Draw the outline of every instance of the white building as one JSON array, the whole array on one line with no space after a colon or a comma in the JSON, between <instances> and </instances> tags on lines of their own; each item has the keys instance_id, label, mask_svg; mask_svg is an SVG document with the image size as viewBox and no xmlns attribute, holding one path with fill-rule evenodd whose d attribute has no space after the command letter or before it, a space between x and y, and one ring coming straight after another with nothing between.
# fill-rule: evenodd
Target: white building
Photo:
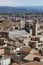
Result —
<instances>
[{"instance_id":1,"label":"white building","mask_svg":"<svg viewBox=\"0 0 43 65\"><path fill-rule=\"evenodd\" d=\"M0 65L9 65L10 63L10 59L12 59L8 56L2 56L4 57L0 58Z\"/></svg>"},{"instance_id":2,"label":"white building","mask_svg":"<svg viewBox=\"0 0 43 65\"><path fill-rule=\"evenodd\" d=\"M30 33L28 33L24 30L16 30L14 31L10 31L9 34L9 38L14 39L14 37L16 37L27 36L28 38L29 34Z\"/></svg>"},{"instance_id":3,"label":"white building","mask_svg":"<svg viewBox=\"0 0 43 65\"><path fill-rule=\"evenodd\" d=\"M28 45L29 40L30 42L30 33L28 33L24 30L16 30L14 31L10 31L9 34L9 38L10 38L14 40L16 39L14 38L18 38L19 40L23 40L23 42L27 47Z\"/></svg>"}]
</instances>

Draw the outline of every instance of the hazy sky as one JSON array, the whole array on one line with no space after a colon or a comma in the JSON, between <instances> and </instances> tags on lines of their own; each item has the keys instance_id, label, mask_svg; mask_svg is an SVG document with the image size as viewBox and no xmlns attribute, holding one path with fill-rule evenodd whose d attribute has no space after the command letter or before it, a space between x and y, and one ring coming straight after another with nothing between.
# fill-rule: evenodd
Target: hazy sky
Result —
<instances>
[{"instance_id":1,"label":"hazy sky","mask_svg":"<svg viewBox=\"0 0 43 65\"><path fill-rule=\"evenodd\" d=\"M0 0L0 6L43 6L43 0Z\"/></svg>"}]
</instances>

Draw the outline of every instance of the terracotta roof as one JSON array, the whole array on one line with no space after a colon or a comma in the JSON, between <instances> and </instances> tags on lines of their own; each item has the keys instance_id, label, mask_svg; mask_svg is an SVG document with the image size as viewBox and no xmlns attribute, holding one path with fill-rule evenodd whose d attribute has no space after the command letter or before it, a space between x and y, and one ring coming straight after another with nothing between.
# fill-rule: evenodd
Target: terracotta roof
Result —
<instances>
[{"instance_id":1,"label":"terracotta roof","mask_svg":"<svg viewBox=\"0 0 43 65\"><path fill-rule=\"evenodd\" d=\"M37 54L38 56L39 52L39 51L34 49L33 48L30 52L30 54Z\"/></svg>"},{"instance_id":2,"label":"terracotta roof","mask_svg":"<svg viewBox=\"0 0 43 65\"><path fill-rule=\"evenodd\" d=\"M19 50L22 52L27 52L31 51L31 48L27 47L23 47Z\"/></svg>"},{"instance_id":3,"label":"terracotta roof","mask_svg":"<svg viewBox=\"0 0 43 65\"><path fill-rule=\"evenodd\" d=\"M35 62L30 62L22 64L23 65L43 65L43 63L34 61Z\"/></svg>"},{"instance_id":4,"label":"terracotta roof","mask_svg":"<svg viewBox=\"0 0 43 65\"><path fill-rule=\"evenodd\" d=\"M0 38L0 40L3 40L4 42L5 43L9 43L7 44L13 45L15 41L9 38Z\"/></svg>"},{"instance_id":5,"label":"terracotta roof","mask_svg":"<svg viewBox=\"0 0 43 65\"><path fill-rule=\"evenodd\" d=\"M43 56L40 55L31 54L27 55L24 59L24 60L33 61L34 58L36 57L42 59L43 59Z\"/></svg>"},{"instance_id":6,"label":"terracotta roof","mask_svg":"<svg viewBox=\"0 0 43 65\"><path fill-rule=\"evenodd\" d=\"M19 65L16 63L12 63L12 65Z\"/></svg>"}]
</instances>

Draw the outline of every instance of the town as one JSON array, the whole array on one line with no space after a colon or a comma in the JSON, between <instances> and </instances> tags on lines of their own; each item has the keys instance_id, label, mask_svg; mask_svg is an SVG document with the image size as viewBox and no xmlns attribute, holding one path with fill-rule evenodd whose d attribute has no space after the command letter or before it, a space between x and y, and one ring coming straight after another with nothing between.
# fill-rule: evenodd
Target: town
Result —
<instances>
[{"instance_id":1,"label":"town","mask_svg":"<svg viewBox=\"0 0 43 65\"><path fill-rule=\"evenodd\" d=\"M42 15L37 14L39 15L31 14L33 15L29 15L25 16L27 15L21 16L16 16L18 15L14 16L4 15L0 15L0 65L32 65L30 64L37 65L43 65L43 15L41 14Z\"/></svg>"}]
</instances>

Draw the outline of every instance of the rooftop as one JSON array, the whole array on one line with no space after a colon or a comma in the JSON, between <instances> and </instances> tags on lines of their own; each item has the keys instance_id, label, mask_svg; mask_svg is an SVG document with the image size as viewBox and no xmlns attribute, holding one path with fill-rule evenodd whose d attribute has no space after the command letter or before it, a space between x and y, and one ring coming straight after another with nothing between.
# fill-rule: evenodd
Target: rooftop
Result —
<instances>
[{"instance_id":1,"label":"rooftop","mask_svg":"<svg viewBox=\"0 0 43 65\"><path fill-rule=\"evenodd\" d=\"M43 59L43 56L40 55L31 54L27 55L24 59L24 60L33 61L34 58L36 57L42 59Z\"/></svg>"},{"instance_id":2,"label":"rooftop","mask_svg":"<svg viewBox=\"0 0 43 65\"><path fill-rule=\"evenodd\" d=\"M30 62L22 64L23 65L43 65L43 63L34 61L32 62Z\"/></svg>"},{"instance_id":3,"label":"rooftop","mask_svg":"<svg viewBox=\"0 0 43 65\"><path fill-rule=\"evenodd\" d=\"M31 50L31 48L27 47L23 47L19 50L22 52L30 52Z\"/></svg>"},{"instance_id":4,"label":"rooftop","mask_svg":"<svg viewBox=\"0 0 43 65\"><path fill-rule=\"evenodd\" d=\"M13 38L17 36L19 36L17 37L25 35L30 34L28 33L24 30L14 30L16 31L11 31L9 32L9 36L13 37Z\"/></svg>"},{"instance_id":5,"label":"rooftop","mask_svg":"<svg viewBox=\"0 0 43 65\"><path fill-rule=\"evenodd\" d=\"M12 63L12 65L19 65L16 63Z\"/></svg>"}]
</instances>

